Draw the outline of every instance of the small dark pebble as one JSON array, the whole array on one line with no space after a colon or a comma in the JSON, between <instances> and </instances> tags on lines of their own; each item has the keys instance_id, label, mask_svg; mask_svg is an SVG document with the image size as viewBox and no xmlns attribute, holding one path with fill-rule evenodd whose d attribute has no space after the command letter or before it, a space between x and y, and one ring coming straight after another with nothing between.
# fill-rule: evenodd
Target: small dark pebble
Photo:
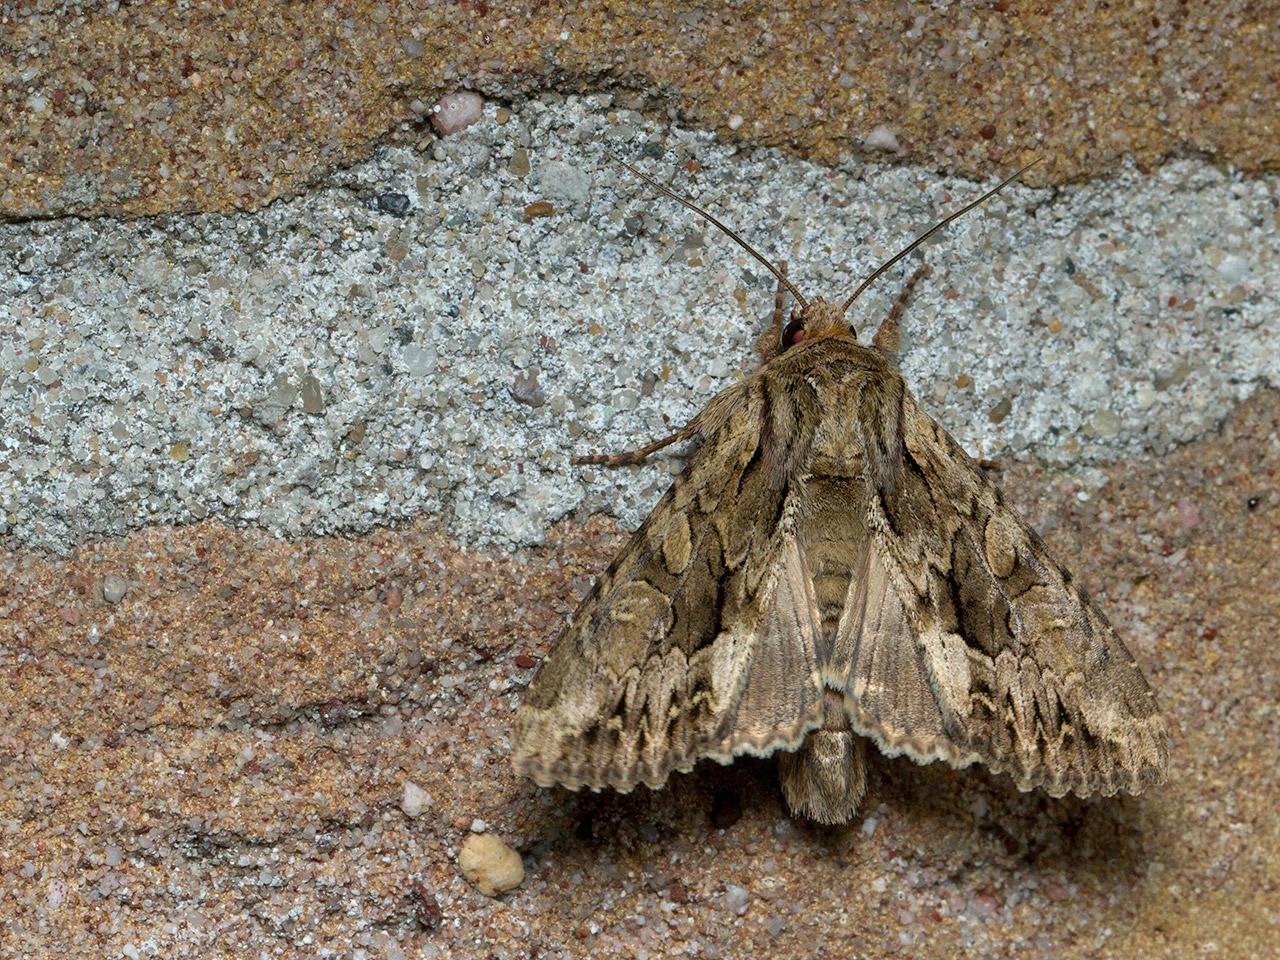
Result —
<instances>
[{"instance_id":1,"label":"small dark pebble","mask_svg":"<svg viewBox=\"0 0 1280 960\"><path fill-rule=\"evenodd\" d=\"M510 393L516 401L534 407L539 407L546 403L545 392L537 379L541 372L539 367L532 366L525 370L517 373Z\"/></svg>"},{"instance_id":2,"label":"small dark pebble","mask_svg":"<svg viewBox=\"0 0 1280 960\"><path fill-rule=\"evenodd\" d=\"M1257 508L1261 502L1261 498L1257 496L1252 496L1247 501L1247 507L1249 510L1253 510Z\"/></svg>"},{"instance_id":3,"label":"small dark pebble","mask_svg":"<svg viewBox=\"0 0 1280 960\"><path fill-rule=\"evenodd\" d=\"M710 822L715 829L728 829L738 822L742 816L742 806L740 798L736 793L726 790L719 790L713 800L710 816Z\"/></svg>"},{"instance_id":4,"label":"small dark pebble","mask_svg":"<svg viewBox=\"0 0 1280 960\"><path fill-rule=\"evenodd\" d=\"M989 140L993 139L996 135L997 131L995 126L992 124L986 124L978 130L982 138Z\"/></svg>"},{"instance_id":5,"label":"small dark pebble","mask_svg":"<svg viewBox=\"0 0 1280 960\"><path fill-rule=\"evenodd\" d=\"M521 669L529 669L537 665L537 661L534 657L527 653L521 653L515 657L514 662L517 667Z\"/></svg>"},{"instance_id":6,"label":"small dark pebble","mask_svg":"<svg viewBox=\"0 0 1280 960\"><path fill-rule=\"evenodd\" d=\"M409 213L411 206L409 197L405 194L397 192L387 192L378 195L377 200L378 208L385 213L398 217L404 217Z\"/></svg>"},{"instance_id":7,"label":"small dark pebble","mask_svg":"<svg viewBox=\"0 0 1280 960\"><path fill-rule=\"evenodd\" d=\"M413 917L422 930L434 930L444 917L435 896L429 892L421 882L415 882L411 885L409 895Z\"/></svg>"},{"instance_id":8,"label":"small dark pebble","mask_svg":"<svg viewBox=\"0 0 1280 960\"><path fill-rule=\"evenodd\" d=\"M678 880L673 880L667 888L666 893L667 899L675 903L685 904L689 902L689 895L686 887Z\"/></svg>"},{"instance_id":9,"label":"small dark pebble","mask_svg":"<svg viewBox=\"0 0 1280 960\"><path fill-rule=\"evenodd\" d=\"M320 725L325 728L332 730L360 716L360 712L348 704L338 699L331 699L319 705L317 709L317 718Z\"/></svg>"}]
</instances>

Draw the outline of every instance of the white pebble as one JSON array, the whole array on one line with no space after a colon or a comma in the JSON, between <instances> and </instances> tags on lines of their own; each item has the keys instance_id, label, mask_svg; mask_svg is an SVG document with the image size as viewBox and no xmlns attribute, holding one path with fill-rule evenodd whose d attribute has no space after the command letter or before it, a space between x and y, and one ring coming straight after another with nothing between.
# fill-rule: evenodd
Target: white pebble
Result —
<instances>
[{"instance_id":1,"label":"white pebble","mask_svg":"<svg viewBox=\"0 0 1280 960\"><path fill-rule=\"evenodd\" d=\"M726 887L724 899L725 908L739 916L745 914L749 901L749 894L745 887L731 884Z\"/></svg>"},{"instance_id":2,"label":"white pebble","mask_svg":"<svg viewBox=\"0 0 1280 960\"><path fill-rule=\"evenodd\" d=\"M431 797L420 787L411 781L405 781L400 805L403 812L412 819L421 815L431 805Z\"/></svg>"},{"instance_id":3,"label":"white pebble","mask_svg":"<svg viewBox=\"0 0 1280 960\"><path fill-rule=\"evenodd\" d=\"M865 819L861 827L861 833L863 836L870 837L874 834L878 825L877 817L871 816Z\"/></svg>"},{"instance_id":4,"label":"white pebble","mask_svg":"<svg viewBox=\"0 0 1280 960\"><path fill-rule=\"evenodd\" d=\"M1225 255L1216 269L1226 282L1234 285L1242 282L1249 276L1249 264L1243 257L1233 254Z\"/></svg>"},{"instance_id":5,"label":"white pebble","mask_svg":"<svg viewBox=\"0 0 1280 960\"><path fill-rule=\"evenodd\" d=\"M867 148L895 152L899 152L901 148L894 131L885 125L878 125L871 130L864 139L864 144Z\"/></svg>"},{"instance_id":6,"label":"white pebble","mask_svg":"<svg viewBox=\"0 0 1280 960\"><path fill-rule=\"evenodd\" d=\"M104 601L113 605L120 602L128 591L128 582L117 574L109 573L102 579L101 590Z\"/></svg>"}]
</instances>

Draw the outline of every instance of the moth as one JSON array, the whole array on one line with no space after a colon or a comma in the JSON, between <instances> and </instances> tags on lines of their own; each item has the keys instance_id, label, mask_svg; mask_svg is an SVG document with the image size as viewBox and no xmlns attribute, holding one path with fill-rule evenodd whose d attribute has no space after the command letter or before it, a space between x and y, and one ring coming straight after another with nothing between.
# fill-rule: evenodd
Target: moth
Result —
<instances>
[{"instance_id":1,"label":"moth","mask_svg":"<svg viewBox=\"0 0 1280 960\"><path fill-rule=\"evenodd\" d=\"M785 274L717 219L625 163L653 188L705 217L778 277L773 354L757 371L719 393L683 429L642 449L575 462L632 464L677 441L697 441L685 469L579 606L527 689L511 730L515 768L541 785L628 791L641 783L655 789L700 760L777 755L781 789L791 812L824 824L848 823L866 791L868 743L886 755L963 767L976 763L1011 777L1020 790L1042 789L1052 796L1135 793L1163 780L1169 749L1166 724L1138 665L1096 605L1011 507L984 471L911 395L895 366L898 318L923 269L913 274L869 347L860 345L845 314L868 285L932 234L994 194L1027 168L937 224L873 273L843 302L804 297ZM797 305L782 326L784 291Z\"/></svg>"}]
</instances>

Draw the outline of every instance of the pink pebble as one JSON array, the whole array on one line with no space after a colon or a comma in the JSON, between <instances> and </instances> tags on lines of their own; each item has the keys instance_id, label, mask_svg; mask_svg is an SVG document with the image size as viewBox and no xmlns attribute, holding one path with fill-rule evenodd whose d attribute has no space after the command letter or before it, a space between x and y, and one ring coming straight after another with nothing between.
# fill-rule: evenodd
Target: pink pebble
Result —
<instances>
[{"instance_id":1,"label":"pink pebble","mask_svg":"<svg viewBox=\"0 0 1280 960\"><path fill-rule=\"evenodd\" d=\"M974 904L977 912L982 915L989 916L993 916L998 913L1000 906L999 900L990 892L983 890L978 893L974 899Z\"/></svg>"},{"instance_id":2,"label":"pink pebble","mask_svg":"<svg viewBox=\"0 0 1280 960\"><path fill-rule=\"evenodd\" d=\"M444 95L433 108L431 122L440 135L447 136L454 133L479 120L482 116L484 101L479 94L467 90Z\"/></svg>"},{"instance_id":3,"label":"pink pebble","mask_svg":"<svg viewBox=\"0 0 1280 960\"><path fill-rule=\"evenodd\" d=\"M1193 529L1199 524L1201 517L1198 505L1193 501L1187 498L1183 498L1178 501L1177 507L1180 526L1183 531L1189 531Z\"/></svg>"}]
</instances>

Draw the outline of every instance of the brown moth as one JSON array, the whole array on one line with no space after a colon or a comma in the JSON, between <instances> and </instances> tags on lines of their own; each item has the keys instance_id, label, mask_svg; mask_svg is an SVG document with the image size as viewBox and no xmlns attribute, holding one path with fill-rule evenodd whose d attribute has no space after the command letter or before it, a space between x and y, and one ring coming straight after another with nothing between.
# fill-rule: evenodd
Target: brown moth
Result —
<instances>
[{"instance_id":1,"label":"brown moth","mask_svg":"<svg viewBox=\"0 0 1280 960\"><path fill-rule=\"evenodd\" d=\"M514 766L540 785L629 791L641 782L654 789L706 757L727 764L739 755L778 756L781 788L791 811L827 825L849 822L865 792L867 742L885 754L963 767L976 762L1011 776L1020 790L1042 788L1051 796L1132 793L1163 780L1169 749L1165 722L1136 662L1105 618L977 464L910 394L893 363L898 317L921 270L915 272L869 348L859 344L844 314L868 284L938 229L986 199L1022 172L941 222L872 274L844 303L804 298L786 276L716 219L630 167L650 185L708 218L778 277L776 354L747 378L723 390L681 431L637 451L577 461L613 464L637 462L674 441L698 440L686 468L580 605L533 680L513 723ZM781 330L783 288L798 304Z\"/></svg>"}]
</instances>

